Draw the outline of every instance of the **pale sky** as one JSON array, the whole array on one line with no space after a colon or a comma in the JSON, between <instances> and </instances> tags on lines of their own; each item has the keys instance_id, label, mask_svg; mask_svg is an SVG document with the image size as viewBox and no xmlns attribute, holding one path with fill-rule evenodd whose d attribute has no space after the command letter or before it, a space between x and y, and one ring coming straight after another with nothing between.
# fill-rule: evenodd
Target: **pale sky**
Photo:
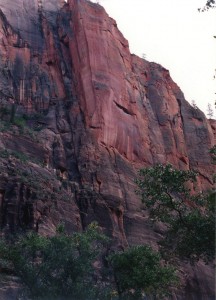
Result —
<instances>
[{"instance_id":1,"label":"pale sky","mask_svg":"<svg viewBox=\"0 0 216 300\"><path fill-rule=\"evenodd\" d=\"M212 9L204 13L199 13L197 9L204 6L206 0L98 0L100 1L92 0L92 2L98 2L105 8L109 15L117 21L118 27L128 41L130 46L130 51L142 57L142 53L146 55L146 59L160 64L169 70L172 78L179 85L183 92L187 101L195 101L198 107L206 113L208 103L211 103L215 116L214 102L216 99L216 82L213 78L216 66L216 39L212 37L216 35L216 10Z\"/></svg>"}]
</instances>

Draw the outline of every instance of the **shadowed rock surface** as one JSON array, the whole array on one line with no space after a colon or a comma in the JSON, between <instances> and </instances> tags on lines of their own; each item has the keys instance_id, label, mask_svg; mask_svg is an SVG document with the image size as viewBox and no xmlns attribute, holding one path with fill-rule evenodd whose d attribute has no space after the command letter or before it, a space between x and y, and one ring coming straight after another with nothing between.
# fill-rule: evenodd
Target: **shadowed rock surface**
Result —
<instances>
[{"instance_id":1,"label":"shadowed rock surface","mask_svg":"<svg viewBox=\"0 0 216 300\"><path fill-rule=\"evenodd\" d=\"M203 112L189 105L179 87L172 81L168 69L130 54L128 42L118 30L116 22L108 16L102 6L83 0L70 0L63 6L62 1L52 0L48 1L0 0L0 106L1 112L0 157L1 224L4 231L16 231L22 228L33 228L43 234L54 234L57 223L65 222L67 229L71 232L85 228L90 222L96 220L106 233L113 237L113 247L144 243L148 243L154 247L160 235L149 223L147 214L135 193L134 179L139 168L159 163L172 163L175 167L183 169L194 169L199 172L198 189L207 189L213 186L212 175L214 171L208 151L215 143L216 126L213 120L207 120ZM187 287L172 299L214 299L214 274L211 267L200 264L195 269L186 266L182 270L182 279ZM27 116L21 125L22 115ZM26 156L20 158L20 153Z\"/></svg>"}]
</instances>

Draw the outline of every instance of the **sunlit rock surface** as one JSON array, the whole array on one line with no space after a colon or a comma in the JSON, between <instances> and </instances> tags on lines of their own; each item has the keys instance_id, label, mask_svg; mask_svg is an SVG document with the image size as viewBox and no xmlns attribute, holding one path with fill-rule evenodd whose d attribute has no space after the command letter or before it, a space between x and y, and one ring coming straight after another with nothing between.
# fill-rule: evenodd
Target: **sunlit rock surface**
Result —
<instances>
[{"instance_id":1,"label":"sunlit rock surface","mask_svg":"<svg viewBox=\"0 0 216 300\"><path fill-rule=\"evenodd\" d=\"M0 88L1 106L7 106L10 112L14 102L16 106L16 115L21 116L25 113L30 116L27 124L34 130L41 127L36 133L36 138L32 138L29 134L8 130L0 133L0 149L21 152L35 160L24 165L12 157L10 159L11 167L1 158L1 183L2 223L5 231L27 226L43 234L54 234L57 223L65 222L68 231L80 230L95 219L106 233L113 237L113 247L120 247L137 243L148 243L154 247L160 234L149 225L147 214L135 192L134 179L139 168L159 163L171 163L176 167L183 169L196 169L199 173L198 186L199 190L213 187L212 176L214 170L208 151L215 143L216 124L213 120L209 121L201 111L190 106L177 84L172 81L168 69L130 54L128 42L119 31L116 22L108 16L102 6L83 0L70 0L64 6L62 1L52 0L48 1L0 0ZM200 265L194 269L186 267L182 269L182 279L186 285L186 290L175 299L214 299L214 277L211 267ZM30 169L33 183L25 182L21 173L11 172L7 169L20 170L28 175ZM35 181L42 193L36 193Z\"/></svg>"}]
</instances>

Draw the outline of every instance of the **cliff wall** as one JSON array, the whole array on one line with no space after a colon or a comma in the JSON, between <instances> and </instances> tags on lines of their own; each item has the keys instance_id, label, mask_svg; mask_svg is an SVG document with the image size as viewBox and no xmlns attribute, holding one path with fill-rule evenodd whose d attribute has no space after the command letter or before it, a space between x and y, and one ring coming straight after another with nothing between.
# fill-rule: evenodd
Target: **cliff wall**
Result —
<instances>
[{"instance_id":1,"label":"cliff wall","mask_svg":"<svg viewBox=\"0 0 216 300\"><path fill-rule=\"evenodd\" d=\"M112 237L114 247L121 247L129 244L148 243L155 246L160 233L149 224L148 216L135 192L134 179L139 168L159 163L171 163L179 169L195 169L199 172L198 185L199 190L213 187L212 176L214 171L208 151L215 143L216 123L212 121L207 120L203 112L190 106L177 84L172 81L168 69L130 54L128 42L119 31L116 22L108 16L102 6L83 0L70 0L63 6L61 1L10 1L0 0L0 94L3 129L0 133L0 152L9 154L0 158L1 178L1 219L4 230L16 230L20 227L28 226L44 234L52 234L59 222L64 221L69 231L80 230L94 220ZM187 287L187 293L177 299L214 299L214 277L211 268L201 264L192 270L185 266L182 277ZM9 128L5 126L9 119L14 107L16 107L15 117L20 118L27 115L24 128L17 123ZM19 160L14 152L27 154L27 164ZM9 116L4 114L6 108Z\"/></svg>"}]
</instances>

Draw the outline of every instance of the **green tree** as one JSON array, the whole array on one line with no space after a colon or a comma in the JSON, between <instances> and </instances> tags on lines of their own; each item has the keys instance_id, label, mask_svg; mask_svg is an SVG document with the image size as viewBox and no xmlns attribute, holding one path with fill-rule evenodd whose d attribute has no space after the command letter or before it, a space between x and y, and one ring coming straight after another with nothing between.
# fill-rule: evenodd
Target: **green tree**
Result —
<instances>
[{"instance_id":1,"label":"green tree","mask_svg":"<svg viewBox=\"0 0 216 300\"><path fill-rule=\"evenodd\" d=\"M216 189L215 189L211 191L210 190L209 196L209 200L212 206L212 210L215 209L216 201ZM210 152L209 150L211 156L212 162L212 163L216 165L216 145L214 145L210 150ZM216 173L214 173L213 176L213 181L215 185L216 182Z\"/></svg>"},{"instance_id":2,"label":"green tree","mask_svg":"<svg viewBox=\"0 0 216 300\"><path fill-rule=\"evenodd\" d=\"M200 7L198 10L203 12L216 7L216 5L214 4L216 4L215 0L207 0L205 6L201 9Z\"/></svg>"},{"instance_id":3,"label":"green tree","mask_svg":"<svg viewBox=\"0 0 216 300\"><path fill-rule=\"evenodd\" d=\"M23 236L13 237L10 240L0 239L0 268L9 270L19 277L25 288L22 295L35 299L47 300L61 299L80 300L111 299L116 296L120 299L141 299L143 294L157 297L162 297L168 293L169 288L176 285L178 280L173 267L161 261L160 255L148 246L139 246L131 247L122 252L116 253L107 257L111 267L111 274L104 269L105 275L105 283L101 279L102 272L99 277L93 265L96 260L102 258L102 254L109 239L99 232L97 225L93 222L85 232L71 235L66 234L63 226L59 226L56 236L48 237L41 236L33 232ZM112 278L116 284L113 284ZM116 286L118 292L115 291Z\"/></svg>"},{"instance_id":4,"label":"green tree","mask_svg":"<svg viewBox=\"0 0 216 300\"><path fill-rule=\"evenodd\" d=\"M161 260L160 254L152 250L150 246L135 246L127 249L123 252L113 254L109 258L111 265L113 269L114 276L119 299L143 299L144 296L152 296L156 299L161 299L169 293L169 289L177 284L178 281L175 270L174 268L168 265L162 265Z\"/></svg>"},{"instance_id":5,"label":"green tree","mask_svg":"<svg viewBox=\"0 0 216 300\"><path fill-rule=\"evenodd\" d=\"M216 145L214 145L210 150L210 152L209 150L212 159L212 163L215 164L216 164Z\"/></svg>"},{"instance_id":6,"label":"green tree","mask_svg":"<svg viewBox=\"0 0 216 300\"><path fill-rule=\"evenodd\" d=\"M207 0L206 5L207 8L215 8L215 0Z\"/></svg>"},{"instance_id":7,"label":"green tree","mask_svg":"<svg viewBox=\"0 0 216 300\"><path fill-rule=\"evenodd\" d=\"M197 193L191 193L190 186L193 186L196 181L196 174L192 171L177 170L169 164L164 166L160 164L151 168L141 169L139 173L139 177L136 181L138 187L138 191L144 204L149 210L151 219L161 221L166 224L167 230L164 239L160 242L162 253L168 257L178 257L189 260L192 263L201 259L208 261L213 259L215 254L215 228L214 207L209 198L209 194Z\"/></svg>"},{"instance_id":8,"label":"green tree","mask_svg":"<svg viewBox=\"0 0 216 300\"><path fill-rule=\"evenodd\" d=\"M2 240L0 244L0 255L1 261L8 261L13 267L15 274L19 276L21 280L27 288L26 292L33 299L86 299L94 299L105 297L105 289L100 289L95 279L95 270L93 267L93 263L101 252L103 245L107 240L105 236L99 233L96 225L92 223L85 232L68 235L63 230L59 230L55 236L51 237L46 237L40 236L35 233L31 233L23 237L19 237L11 242Z\"/></svg>"}]
</instances>

